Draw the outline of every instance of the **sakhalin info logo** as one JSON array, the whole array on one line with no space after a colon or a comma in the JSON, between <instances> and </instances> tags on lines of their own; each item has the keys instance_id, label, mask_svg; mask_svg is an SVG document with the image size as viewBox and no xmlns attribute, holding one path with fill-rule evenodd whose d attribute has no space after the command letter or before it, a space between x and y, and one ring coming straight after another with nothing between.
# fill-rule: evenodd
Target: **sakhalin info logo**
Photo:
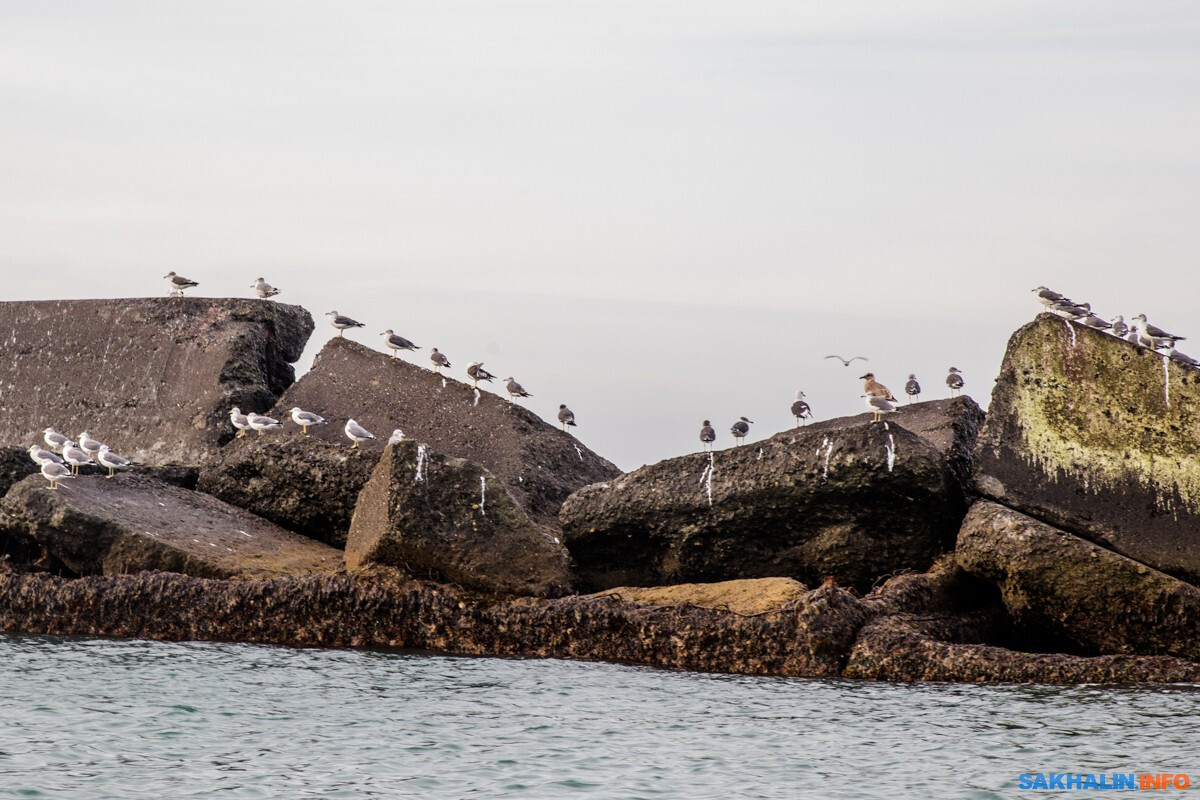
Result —
<instances>
[{"instance_id":1,"label":"sakhalin info logo","mask_svg":"<svg viewBox=\"0 0 1200 800\"><path fill-rule=\"evenodd\" d=\"M1018 787L1023 790L1086 790L1093 791L1116 790L1162 790L1169 789L1184 790L1190 787L1190 776L1186 773L1105 773L1101 774L1065 773L1023 773L1018 776Z\"/></svg>"}]
</instances>

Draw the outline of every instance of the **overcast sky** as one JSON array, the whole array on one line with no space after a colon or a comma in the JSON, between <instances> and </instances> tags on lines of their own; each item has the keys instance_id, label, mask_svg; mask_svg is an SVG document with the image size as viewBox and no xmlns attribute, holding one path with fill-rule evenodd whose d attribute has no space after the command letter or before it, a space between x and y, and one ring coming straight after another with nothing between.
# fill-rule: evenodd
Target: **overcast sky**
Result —
<instances>
[{"instance_id":1,"label":"overcast sky","mask_svg":"<svg viewBox=\"0 0 1200 800\"><path fill-rule=\"evenodd\" d=\"M200 295L245 294L260 273L317 315L334 307L369 324L355 339L376 345L383 327L446 351L458 369L473 359L523 382L546 418L564 401L578 412L580 439L625 468L695 449L699 420L711 417L721 431L745 413L761 437L787 426L792 391L804 387L820 417L860 411L858 375L820 357L862 353L894 391L913 370L937 397L950 364L965 370L969 392L986 404L1007 336L1037 310L1029 290L1042 282L1096 306L1103 315L1140 313L1195 338L1200 228L1200 6L1193 2L860 1L514 2L0 2L0 270L5 299L163 294L169 268L201 281ZM331 330L321 326L301 369Z\"/></svg>"}]
</instances>

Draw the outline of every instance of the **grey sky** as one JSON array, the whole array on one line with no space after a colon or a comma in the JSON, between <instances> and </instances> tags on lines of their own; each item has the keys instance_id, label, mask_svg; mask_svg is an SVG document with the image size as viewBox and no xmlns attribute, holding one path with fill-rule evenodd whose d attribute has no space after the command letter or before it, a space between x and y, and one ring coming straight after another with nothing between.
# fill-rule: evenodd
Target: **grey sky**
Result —
<instances>
[{"instance_id":1,"label":"grey sky","mask_svg":"<svg viewBox=\"0 0 1200 800\"><path fill-rule=\"evenodd\" d=\"M526 384L547 419L561 401L578 411L582 439L626 468L693 448L700 418L711 417L721 432L745 413L763 436L786 425L792 391L803 386L821 417L860 410L857 383L820 356L857 349L895 390L911 370L938 396L950 363L966 371L968 391L985 402L1007 335L1036 310L1028 290L1040 282L1094 303L1102 314L1139 313L1195 336L1200 194L1200 7L1188 2L561 2L312 3L0 2L0 267L5 298L159 294L168 268L202 281L201 294L245 293L260 273L317 315L334 307L369 324L368 343L387 326L464 364L477 358Z\"/></svg>"}]
</instances>

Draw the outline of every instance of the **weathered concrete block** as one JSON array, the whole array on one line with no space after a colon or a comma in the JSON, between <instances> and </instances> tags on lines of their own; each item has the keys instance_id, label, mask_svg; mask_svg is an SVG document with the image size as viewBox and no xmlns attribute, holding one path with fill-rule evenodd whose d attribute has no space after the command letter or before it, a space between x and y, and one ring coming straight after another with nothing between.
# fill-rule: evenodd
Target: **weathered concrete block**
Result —
<instances>
[{"instance_id":1,"label":"weathered concrete block","mask_svg":"<svg viewBox=\"0 0 1200 800\"><path fill-rule=\"evenodd\" d=\"M408 440L388 445L360 497L352 521L345 554L347 566L354 569L372 563L395 566L483 591L529 595L560 594L569 587L568 554L554 534L533 522L500 481L488 471L464 459L446 457L421 444Z\"/></svg>"},{"instance_id":2,"label":"weathered concrete block","mask_svg":"<svg viewBox=\"0 0 1200 800\"><path fill-rule=\"evenodd\" d=\"M41 439L43 429L51 425L74 438L85 429L123 455L146 464L196 464L205 461L234 433L227 419L230 407L265 410L295 378L291 363L298 359L314 326L310 315L302 308L259 300L189 298L16 302L0 302L0 326L6 341L0 356L0 442L28 445Z\"/></svg>"},{"instance_id":3,"label":"weathered concrete block","mask_svg":"<svg viewBox=\"0 0 1200 800\"><path fill-rule=\"evenodd\" d=\"M1200 660L1200 589L999 504L980 500L969 512L959 533L956 556L962 569L998 585L1005 607L1019 627L1064 649L1080 649L1088 653L1166 655Z\"/></svg>"},{"instance_id":4,"label":"weathered concrete block","mask_svg":"<svg viewBox=\"0 0 1200 800\"><path fill-rule=\"evenodd\" d=\"M363 445L378 452L396 427L440 453L469 460L485 468L506 485L525 510L539 522L557 525L557 514L565 498L578 487L617 476L620 471L565 432L541 420L537 415L488 391L481 391L477 405L472 387L450 378L445 380L430 371L343 338L334 338L320 351L310 371L285 392L274 412L285 415L294 405L329 418L329 424L312 430L313 436L344 445L343 425L351 417L379 436L380 442Z\"/></svg>"},{"instance_id":5,"label":"weathered concrete block","mask_svg":"<svg viewBox=\"0 0 1200 800\"><path fill-rule=\"evenodd\" d=\"M12 488L1 505L9 526L18 526L56 560L77 574L116 574L146 570L162 570L203 577L223 578L238 575L257 577L333 572L342 566L341 551L284 530L267 521L203 493L194 492L138 474L124 473L111 480L97 476L86 476L63 482L63 487L54 492L40 475L30 476Z\"/></svg>"},{"instance_id":6,"label":"weathered concrete block","mask_svg":"<svg viewBox=\"0 0 1200 800\"><path fill-rule=\"evenodd\" d=\"M352 448L348 441L336 444L302 434L298 427L264 436L251 435L227 445L218 458L210 460L201 473L196 488L235 506L246 509L287 529L339 548L344 548L358 496L378 463L380 452L366 448Z\"/></svg>"},{"instance_id":7,"label":"weathered concrete block","mask_svg":"<svg viewBox=\"0 0 1200 800\"><path fill-rule=\"evenodd\" d=\"M1098 543L1136 560L1193 582L1200 581L1200 371L1182 366L1117 338L1044 314L1016 332L1010 340L977 449L977 485L980 493Z\"/></svg>"},{"instance_id":8,"label":"weathered concrete block","mask_svg":"<svg viewBox=\"0 0 1200 800\"><path fill-rule=\"evenodd\" d=\"M560 514L580 585L591 591L625 585L656 585L765 577L791 577L812 585L831 575L841 584L865 590L879 577L900 570L923 570L941 553L951 549L965 506L957 483L941 451L917 435L891 423L852 422L837 428L788 430L760 444L711 454L699 453L660 462L608 482L585 487L570 497Z\"/></svg>"}]
</instances>

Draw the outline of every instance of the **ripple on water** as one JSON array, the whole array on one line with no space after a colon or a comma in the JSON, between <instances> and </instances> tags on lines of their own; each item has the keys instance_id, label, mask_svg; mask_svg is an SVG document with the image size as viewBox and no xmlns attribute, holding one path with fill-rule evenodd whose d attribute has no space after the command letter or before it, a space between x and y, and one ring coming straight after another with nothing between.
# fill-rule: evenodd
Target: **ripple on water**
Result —
<instances>
[{"instance_id":1,"label":"ripple on water","mask_svg":"<svg viewBox=\"0 0 1200 800\"><path fill-rule=\"evenodd\" d=\"M1200 693L1193 687L1126 688L905 685L691 674L582 662L459 658L376 652L0 636L0 797L100 798L459 797L517 798L944 797L997 798L1013 796L1019 772L1188 769L1195 749L1192 722L1200 713Z\"/></svg>"}]
</instances>

